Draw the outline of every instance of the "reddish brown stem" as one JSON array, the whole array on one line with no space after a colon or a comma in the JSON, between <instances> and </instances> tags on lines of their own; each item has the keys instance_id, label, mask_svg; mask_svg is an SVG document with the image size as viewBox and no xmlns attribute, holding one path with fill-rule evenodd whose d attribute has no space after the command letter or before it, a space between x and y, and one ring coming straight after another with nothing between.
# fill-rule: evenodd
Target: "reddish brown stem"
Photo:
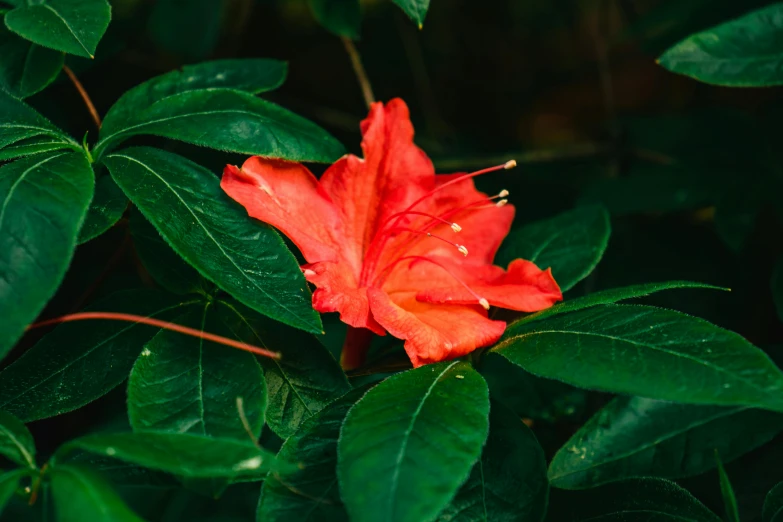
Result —
<instances>
[{"instance_id":1,"label":"reddish brown stem","mask_svg":"<svg viewBox=\"0 0 783 522\"><path fill-rule=\"evenodd\" d=\"M341 355L340 364L345 371L356 369L363 365L366 360L373 334L370 330L363 328L356 328L349 326L347 332Z\"/></svg>"},{"instance_id":2,"label":"reddish brown stem","mask_svg":"<svg viewBox=\"0 0 783 522\"><path fill-rule=\"evenodd\" d=\"M349 56L358 81L360 85L365 102L368 108L369 109L374 101L374 95L368 77L364 68L359 54L352 40L347 37L342 37L343 43Z\"/></svg>"},{"instance_id":3,"label":"reddish brown stem","mask_svg":"<svg viewBox=\"0 0 783 522\"><path fill-rule=\"evenodd\" d=\"M67 65L63 65L63 70L74 85L82 98L90 114L98 129L100 129L102 124L99 114L83 86L74 73Z\"/></svg>"},{"instance_id":4,"label":"reddish brown stem","mask_svg":"<svg viewBox=\"0 0 783 522\"><path fill-rule=\"evenodd\" d=\"M181 325L147 317L130 314L106 312L84 312L65 315L56 318L35 323L27 327L28 330L49 325L82 320L114 320L145 324L173 331L205 340L214 342L274 359L280 359L282 354L264 349L245 343L217 335L201 331Z\"/></svg>"}]
</instances>

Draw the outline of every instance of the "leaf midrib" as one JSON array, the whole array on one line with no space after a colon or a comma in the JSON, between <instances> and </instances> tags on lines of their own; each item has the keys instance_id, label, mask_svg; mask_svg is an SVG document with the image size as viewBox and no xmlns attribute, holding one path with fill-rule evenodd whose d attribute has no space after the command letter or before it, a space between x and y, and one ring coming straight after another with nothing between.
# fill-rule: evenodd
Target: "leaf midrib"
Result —
<instances>
[{"instance_id":1,"label":"leaf midrib","mask_svg":"<svg viewBox=\"0 0 783 522\"><path fill-rule=\"evenodd\" d=\"M26 461L31 468L35 468L35 463L32 455L28 452L26 448L13 433L0 423L0 432L6 435L9 440L15 445Z\"/></svg>"}]
</instances>

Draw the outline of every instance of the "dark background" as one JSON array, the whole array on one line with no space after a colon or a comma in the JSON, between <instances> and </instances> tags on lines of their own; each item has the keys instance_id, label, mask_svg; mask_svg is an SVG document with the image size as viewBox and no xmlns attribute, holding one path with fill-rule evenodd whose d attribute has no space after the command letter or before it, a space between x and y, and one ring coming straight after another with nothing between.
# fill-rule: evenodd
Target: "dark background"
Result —
<instances>
[{"instance_id":1,"label":"dark background","mask_svg":"<svg viewBox=\"0 0 783 522\"><path fill-rule=\"evenodd\" d=\"M670 73L654 63L659 53L689 34L772 2L755 0L434 0L421 31L388 0L363 1L362 38L357 44L377 99L405 98L417 129L417 143L431 156L440 172L474 170L516 158L521 167L482 178L479 183L487 192L507 188L518 211L515 226L557 214L585 202L603 202L611 212L613 231L608 251L596 271L570 294L635 283L685 279L731 287L732 293L686 290L659 294L644 301L698 315L745 336L780 362L781 324L772 298L771 279L782 250L781 89L734 89L714 87ZM181 65L215 58L270 57L289 62L289 77L282 89L264 96L322 125L354 152L359 154L358 124L367 111L342 41L315 23L305 0L183 0L179 1L113 0L113 20L94 61L67 57L102 115L127 88ZM46 314L61 313L117 289L151 283L130 256L120 255L126 231L122 226L80 248L66 282ZM783 440L779 439L729 465L745 521L759 520L763 494L783 477L783 458ZM556 388L539 390L541 406L557 421L536 425L536 432L547 451L556 450L606 397ZM100 423L124 423L124 390L120 389L84 409L31 425L42 453ZM63 79L28 102L76 136L94 127L73 86ZM164 145L213 168L217 176L226 163L242 163L240 157L169 142ZM713 473L680 482L715 510L721 512L717 475ZM163 497L175 520L189 509L208 510L208 501ZM240 486L220 503L241 510L246 495Z\"/></svg>"}]
</instances>

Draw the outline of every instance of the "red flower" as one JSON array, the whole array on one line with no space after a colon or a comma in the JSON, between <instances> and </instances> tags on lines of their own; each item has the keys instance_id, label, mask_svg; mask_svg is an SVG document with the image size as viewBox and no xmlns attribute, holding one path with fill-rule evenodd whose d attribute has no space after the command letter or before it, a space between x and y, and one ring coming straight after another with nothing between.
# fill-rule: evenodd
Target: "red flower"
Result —
<instances>
[{"instance_id":1,"label":"red flower","mask_svg":"<svg viewBox=\"0 0 783 522\"><path fill-rule=\"evenodd\" d=\"M391 334L406 341L405 348L414 366L455 358L498 341L506 323L488 319L489 305L526 312L543 310L563 297L549 270L542 271L531 262L517 258L505 271L491 263L512 222L515 210L503 198L507 192L491 197L477 191L471 178L505 166L463 175L436 175L431 161L413 142L414 133L406 104L397 98L386 105L375 103L362 125L364 159L347 154L328 169L318 181L303 165L253 156L241 168L226 166L221 185L227 194L245 207L250 215L275 227L295 243L308 263L302 267L307 280L314 284L313 307L320 312L337 312L351 328L342 358L344 367L355 367L362 363L365 351L370 331L380 335Z\"/></svg>"}]
</instances>

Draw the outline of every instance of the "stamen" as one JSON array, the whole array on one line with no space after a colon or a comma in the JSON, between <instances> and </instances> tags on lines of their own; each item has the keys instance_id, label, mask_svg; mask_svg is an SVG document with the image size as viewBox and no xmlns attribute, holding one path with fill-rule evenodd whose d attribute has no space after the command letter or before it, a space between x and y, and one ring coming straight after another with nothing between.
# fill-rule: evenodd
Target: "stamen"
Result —
<instances>
[{"instance_id":1,"label":"stamen","mask_svg":"<svg viewBox=\"0 0 783 522\"><path fill-rule=\"evenodd\" d=\"M412 229L407 227L397 227L389 230L389 234L398 231L408 232L416 234L423 235L442 241L454 247L461 253L465 256L467 256L468 252L467 248L463 245L460 245L442 237L432 233L421 230Z\"/></svg>"},{"instance_id":2,"label":"stamen","mask_svg":"<svg viewBox=\"0 0 783 522\"><path fill-rule=\"evenodd\" d=\"M457 233L461 231L462 229L458 224L448 221L442 218L428 213L416 211L407 211L394 214L387 219L386 223L388 224L392 219L400 217L409 214L422 216L427 217L448 225ZM378 230L384 230L382 228Z\"/></svg>"},{"instance_id":3,"label":"stamen","mask_svg":"<svg viewBox=\"0 0 783 522\"><path fill-rule=\"evenodd\" d=\"M506 199L501 199L494 205L497 207L501 207L505 206L508 202L508 200Z\"/></svg>"},{"instance_id":4,"label":"stamen","mask_svg":"<svg viewBox=\"0 0 783 522\"><path fill-rule=\"evenodd\" d=\"M516 167L517 166L517 162L516 161L512 159L505 163L504 168L504 169L508 170Z\"/></svg>"},{"instance_id":5,"label":"stamen","mask_svg":"<svg viewBox=\"0 0 783 522\"><path fill-rule=\"evenodd\" d=\"M414 256L416 255L403 257L393 262L381 271L381 275L390 270L400 263L407 260L416 260L429 262L439 267L449 274L452 278L463 286L477 301L485 310L489 310L490 306L488 300L482 297L478 294L461 278L455 274L448 268L441 263L425 256Z\"/></svg>"},{"instance_id":6,"label":"stamen","mask_svg":"<svg viewBox=\"0 0 783 522\"><path fill-rule=\"evenodd\" d=\"M505 189L503 189L498 193L497 197L504 198L505 198L509 195L509 191Z\"/></svg>"}]
</instances>

